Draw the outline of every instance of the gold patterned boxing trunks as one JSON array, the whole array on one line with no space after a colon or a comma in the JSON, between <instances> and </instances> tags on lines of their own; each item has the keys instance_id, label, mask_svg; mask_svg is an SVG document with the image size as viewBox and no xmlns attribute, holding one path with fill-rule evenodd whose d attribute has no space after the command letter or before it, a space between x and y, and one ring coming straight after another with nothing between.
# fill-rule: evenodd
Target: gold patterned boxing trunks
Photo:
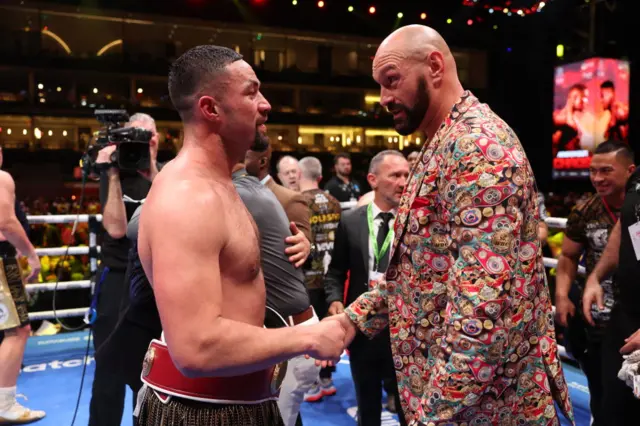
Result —
<instances>
[{"instance_id":1,"label":"gold patterned boxing trunks","mask_svg":"<svg viewBox=\"0 0 640 426\"><path fill-rule=\"evenodd\" d=\"M164 403L152 389L146 388L140 404L137 426L284 426L276 401L271 400L256 404L215 404L202 402L181 398L172 397L168 402Z\"/></svg>"},{"instance_id":2,"label":"gold patterned boxing trunks","mask_svg":"<svg viewBox=\"0 0 640 426\"><path fill-rule=\"evenodd\" d=\"M22 276L22 272L16 256L16 251L8 242L4 241L0 243L0 331L16 328L29 324L28 308L28 298Z\"/></svg>"}]
</instances>

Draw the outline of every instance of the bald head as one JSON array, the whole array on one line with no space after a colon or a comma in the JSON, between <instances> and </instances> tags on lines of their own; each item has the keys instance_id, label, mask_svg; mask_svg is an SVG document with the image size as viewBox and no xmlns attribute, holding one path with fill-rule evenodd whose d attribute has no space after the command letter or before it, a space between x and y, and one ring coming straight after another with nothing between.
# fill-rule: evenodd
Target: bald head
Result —
<instances>
[{"instance_id":1,"label":"bald head","mask_svg":"<svg viewBox=\"0 0 640 426\"><path fill-rule=\"evenodd\" d=\"M444 57L454 59L447 44L440 34L432 28L421 25L409 25L400 28L388 36L381 44L378 49L373 66L375 71L376 66L376 62L382 60L387 55L394 55L404 59L408 59L420 62L424 62L429 54L437 51Z\"/></svg>"},{"instance_id":2,"label":"bald head","mask_svg":"<svg viewBox=\"0 0 640 426\"><path fill-rule=\"evenodd\" d=\"M322 179L322 163L315 157L309 156L302 158L299 162L299 166L301 171L300 190L303 191L319 188L319 183Z\"/></svg>"},{"instance_id":3,"label":"bald head","mask_svg":"<svg viewBox=\"0 0 640 426\"><path fill-rule=\"evenodd\" d=\"M301 173L299 165L298 160L291 156L286 155L280 160L277 165L277 172L278 177L282 184L284 186L295 191L299 191L300 177Z\"/></svg>"},{"instance_id":4,"label":"bald head","mask_svg":"<svg viewBox=\"0 0 640 426\"><path fill-rule=\"evenodd\" d=\"M437 127L444 118L442 110L448 111L462 93L454 58L447 44L440 34L432 28L420 25L409 25L396 30L383 41L377 50L373 63L373 77L381 85L381 105L387 108L394 116L395 129L402 135L409 135L420 129L426 132L433 127Z\"/></svg>"}]
</instances>

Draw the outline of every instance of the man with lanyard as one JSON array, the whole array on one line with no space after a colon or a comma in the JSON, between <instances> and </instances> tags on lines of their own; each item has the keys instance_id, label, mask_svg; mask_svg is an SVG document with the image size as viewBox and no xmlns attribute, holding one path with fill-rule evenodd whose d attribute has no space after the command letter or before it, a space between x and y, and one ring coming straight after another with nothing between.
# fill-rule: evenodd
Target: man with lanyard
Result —
<instances>
[{"instance_id":1,"label":"man with lanyard","mask_svg":"<svg viewBox=\"0 0 640 426\"><path fill-rule=\"evenodd\" d=\"M344 285L348 272L350 276L345 303L350 304L369 289L369 285L385 272L389 261L389 251L393 236L393 224L396 212L409 172L408 162L400 152L391 150L379 152L371 161L367 178L374 191L374 200L371 204L350 210L343 214L337 230L331 262L324 283L330 316L344 313ZM371 340L363 334L359 332L349 347L350 357L350 365L355 387L358 406L358 425L363 426L371 426L380 425L381 413L382 381L392 382L392 386L387 386L387 392L392 392L391 397L396 399L395 406L400 409L390 344L389 328ZM400 414L400 421L404 425L404 416Z\"/></svg>"},{"instance_id":2,"label":"man with lanyard","mask_svg":"<svg viewBox=\"0 0 640 426\"><path fill-rule=\"evenodd\" d=\"M614 303L613 283L611 278L604 279L601 283L604 293L605 309L592 311L594 321L592 326L585 323L584 319L576 315L576 307L570 296L571 285L576 279L578 266L581 256L585 255L587 275L591 273L599 260L605 248L611 232L618 219L625 195L625 185L634 168L634 156L628 145L618 141L608 141L599 145L593 156L590 168L590 178L597 193L575 208L569 216L557 269L555 303L557 324L568 328L569 345L571 352L578 361L587 378L591 397L590 408L596 426L606 423L601 413L601 403L603 396L602 379L602 344L603 332L610 318L611 309ZM583 285L580 279L578 289L578 302L582 297Z\"/></svg>"}]
</instances>

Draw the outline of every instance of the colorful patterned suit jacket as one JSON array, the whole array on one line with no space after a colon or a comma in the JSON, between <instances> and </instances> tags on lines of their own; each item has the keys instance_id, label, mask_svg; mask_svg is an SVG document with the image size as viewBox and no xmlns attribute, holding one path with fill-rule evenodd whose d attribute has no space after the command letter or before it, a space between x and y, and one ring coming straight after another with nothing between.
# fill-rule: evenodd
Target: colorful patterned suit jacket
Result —
<instances>
[{"instance_id":1,"label":"colorful patterned suit jacket","mask_svg":"<svg viewBox=\"0 0 640 426\"><path fill-rule=\"evenodd\" d=\"M402 406L409 425L559 425L555 401L573 423L572 408L556 345L551 299L543 277L544 269L537 233L539 214L535 178L517 136L487 105L481 103L466 91L429 143L422 150L420 159L414 168L401 202L396 223L392 258L384 280L349 306L346 312L362 331L370 337L389 325Z\"/></svg>"}]
</instances>

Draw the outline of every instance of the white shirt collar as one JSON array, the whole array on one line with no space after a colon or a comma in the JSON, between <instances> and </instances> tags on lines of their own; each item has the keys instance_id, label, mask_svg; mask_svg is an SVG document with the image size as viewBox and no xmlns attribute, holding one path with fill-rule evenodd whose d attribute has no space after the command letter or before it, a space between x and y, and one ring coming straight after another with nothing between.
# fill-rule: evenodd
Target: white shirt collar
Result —
<instances>
[{"instance_id":1,"label":"white shirt collar","mask_svg":"<svg viewBox=\"0 0 640 426\"><path fill-rule=\"evenodd\" d=\"M378 217L378 214L382 212L382 209L380 209L373 200L371 204L372 208L372 216L374 220ZM397 213L397 208L395 208L389 211L389 212L393 214L394 218L396 217Z\"/></svg>"},{"instance_id":2,"label":"white shirt collar","mask_svg":"<svg viewBox=\"0 0 640 426\"><path fill-rule=\"evenodd\" d=\"M268 175L260 181L262 185L266 185L266 183L272 178L270 177L272 176Z\"/></svg>"}]
</instances>

